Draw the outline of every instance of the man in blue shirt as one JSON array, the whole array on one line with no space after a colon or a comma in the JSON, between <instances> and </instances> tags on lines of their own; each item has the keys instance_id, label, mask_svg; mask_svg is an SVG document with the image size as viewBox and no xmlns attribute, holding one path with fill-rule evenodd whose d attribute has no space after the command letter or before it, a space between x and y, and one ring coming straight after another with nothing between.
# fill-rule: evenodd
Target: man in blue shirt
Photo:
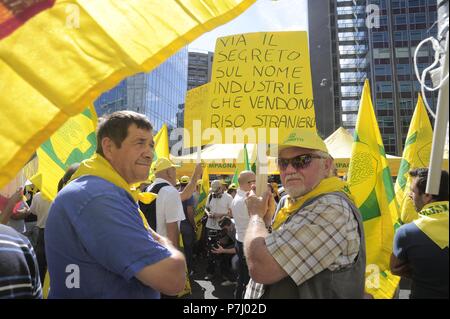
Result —
<instances>
[{"instance_id":1,"label":"man in blue shirt","mask_svg":"<svg viewBox=\"0 0 450 319\"><path fill-rule=\"evenodd\" d=\"M412 279L411 294L410 299L437 298L449 298L449 239L448 235L449 229L448 216L449 192L448 194L449 176L446 171L442 171L439 192L436 196L425 192L427 182L428 168L419 168L408 172L412 178L410 197L414 204L416 210L419 214L419 218L398 228L395 235L390 265L393 274Z\"/></svg>"},{"instance_id":2,"label":"man in blue shirt","mask_svg":"<svg viewBox=\"0 0 450 319\"><path fill-rule=\"evenodd\" d=\"M46 250L50 280L50 298L159 298L161 293L169 295L177 295L185 286L185 259L167 238L160 236L150 229L138 211L137 194L131 190L130 185L147 179L152 161L154 144L151 124L145 116L131 111L120 111L112 114L99 124L97 140L97 154L89 160L82 163L74 176L74 180L61 190L50 209L45 230Z\"/></svg>"}]
</instances>

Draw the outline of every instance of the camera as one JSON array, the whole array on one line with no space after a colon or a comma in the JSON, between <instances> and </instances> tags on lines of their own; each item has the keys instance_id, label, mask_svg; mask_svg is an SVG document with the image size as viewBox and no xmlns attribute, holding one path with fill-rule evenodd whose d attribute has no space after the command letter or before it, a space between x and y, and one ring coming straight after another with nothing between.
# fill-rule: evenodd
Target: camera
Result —
<instances>
[{"instance_id":1,"label":"camera","mask_svg":"<svg viewBox=\"0 0 450 319\"><path fill-rule=\"evenodd\" d=\"M219 230L210 230L208 234L206 244L208 251L210 251L213 249L217 249L219 244L220 235L221 231Z\"/></svg>"}]
</instances>

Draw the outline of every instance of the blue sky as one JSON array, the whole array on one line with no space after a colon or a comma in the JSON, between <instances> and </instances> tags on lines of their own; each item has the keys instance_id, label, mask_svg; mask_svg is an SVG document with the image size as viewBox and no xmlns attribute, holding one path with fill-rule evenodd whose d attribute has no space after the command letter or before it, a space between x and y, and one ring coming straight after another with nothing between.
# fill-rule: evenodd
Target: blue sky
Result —
<instances>
[{"instance_id":1,"label":"blue sky","mask_svg":"<svg viewBox=\"0 0 450 319\"><path fill-rule=\"evenodd\" d=\"M203 35L189 45L189 51L214 51L216 39L223 36L242 33L266 31L282 31L307 30L308 23L307 10L307 0L257 0L251 7L238 17L228 23L217 28Z\"/></svg>"}]
</instances>

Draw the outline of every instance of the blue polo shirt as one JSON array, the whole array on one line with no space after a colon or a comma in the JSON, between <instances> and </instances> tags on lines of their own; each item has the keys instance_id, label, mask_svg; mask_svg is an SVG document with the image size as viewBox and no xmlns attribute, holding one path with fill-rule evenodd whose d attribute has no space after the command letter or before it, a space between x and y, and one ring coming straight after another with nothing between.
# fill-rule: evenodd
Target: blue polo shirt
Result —
<instances>
[{"instance_id":1,"label":"blue polo shirt","mask_svg":"<svg viewBox=\"0 0 450 319\"><path fill-rule=\"evenodd\" d=\"M138 212L138 206L126 191L103 179L93 176L83 176L69 184L59 193L50 209L45 230L46 255L50 277L50 289L49 298L160 298L160 293L143 284L134 275L146 266L156 263L170 256L170 252L152 238L151 234L145 229L141 218Z\"/></svg>"},{"instance_id":2,"label":"blue polo shirt","mask_svg":"<svg viewBox=\"0 0 450 319\"><path fill-rule=\"evenodd\" d=\"M412 276L411 299L436 298L449 298L449 247L442 249L434 242L412 222L404 225L397 229L394 239L393 253L397 258L408 262L412 270Z\"/></svg>"}]
</instances>

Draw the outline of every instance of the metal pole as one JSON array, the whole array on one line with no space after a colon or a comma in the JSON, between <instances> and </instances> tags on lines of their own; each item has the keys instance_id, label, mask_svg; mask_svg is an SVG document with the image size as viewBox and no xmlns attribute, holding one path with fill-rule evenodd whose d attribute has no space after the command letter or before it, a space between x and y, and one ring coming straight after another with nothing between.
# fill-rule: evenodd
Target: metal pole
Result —
<instances>
[{"instance_id":1,"label":"metal pole","mask_svg":"<svg viewBox=\"0 0 450 319\"><path fill-rule=\"evenodd\" d=\"M449 117L449 83L448 79L445 84L441 88L438 97L435 124L433 135L432 152L431 150L430 164L427 181L426 193L431 194L438 194L439 190L444 149L446 129ZM445 43L445 52L444 63L441 72L441 81L449 71L448 36L448 30L447 32Z\"/></svg>"}]
</instances>

